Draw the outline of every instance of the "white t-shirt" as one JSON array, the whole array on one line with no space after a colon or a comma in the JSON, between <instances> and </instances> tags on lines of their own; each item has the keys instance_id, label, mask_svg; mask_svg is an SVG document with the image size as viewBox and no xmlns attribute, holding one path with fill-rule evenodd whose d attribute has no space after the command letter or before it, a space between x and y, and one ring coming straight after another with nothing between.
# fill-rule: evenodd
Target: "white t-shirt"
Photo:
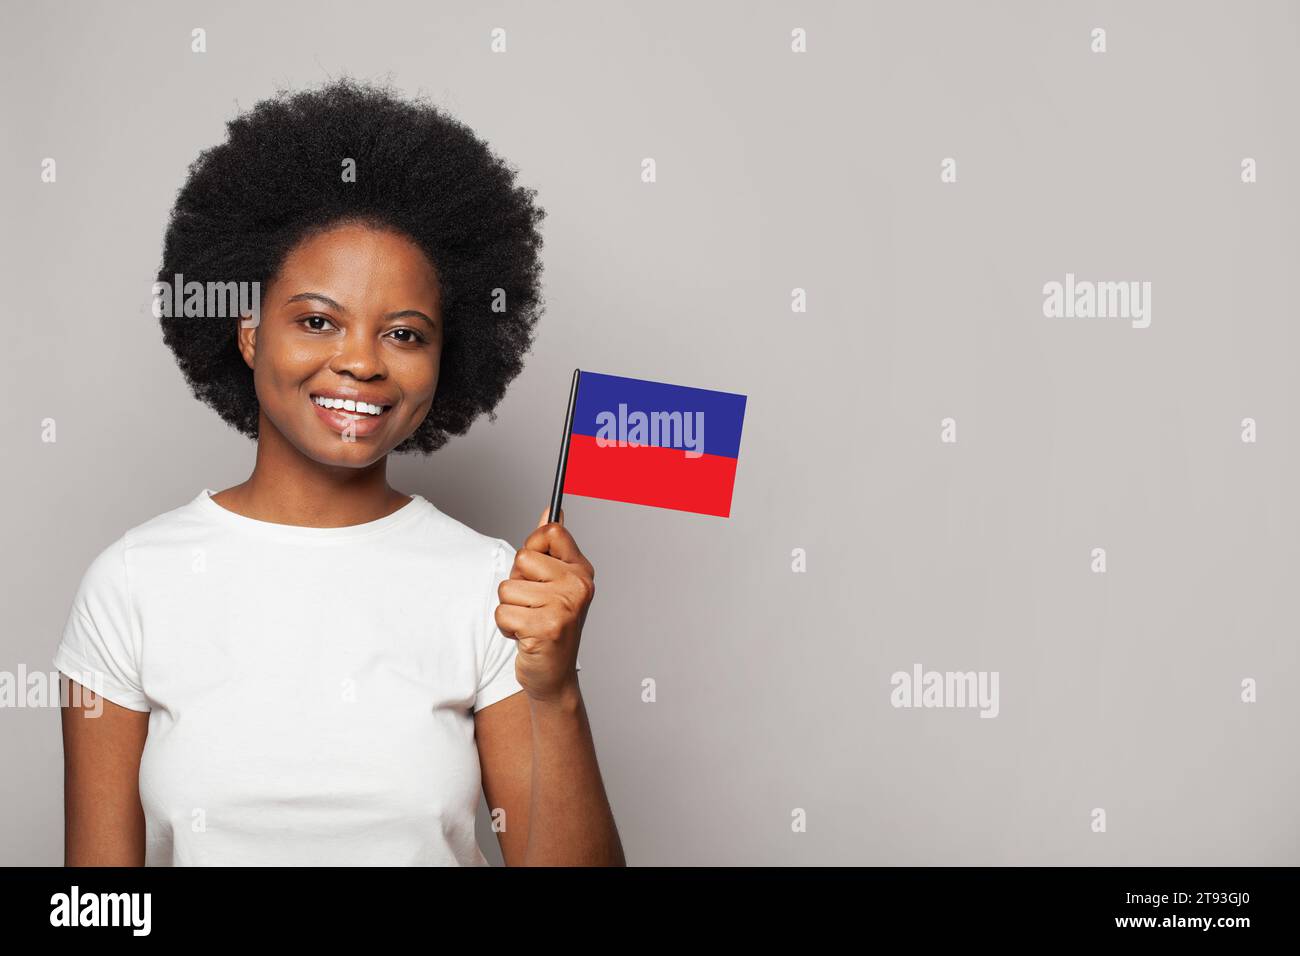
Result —
<instances>
[{"instance_id":1,"label":"white t-shirt","mask_svg":"<svg viewBox=\"0 0 1300 956\"><path fill-rule=\"evenodd\" d=\"M146 865L487 865L474 836L481 780L472 713L521 690L515 675L516 644L496 627L497 584L509 575L516 549L508 541L479 534L420 496L380 520L338 528L299 527L254 520L217 505L206 488L192 501L131 529L93 559L80 584L53 662L57 669L123 707L151 713L138 781L146 822Z\"/></svg>"}]
</instances>

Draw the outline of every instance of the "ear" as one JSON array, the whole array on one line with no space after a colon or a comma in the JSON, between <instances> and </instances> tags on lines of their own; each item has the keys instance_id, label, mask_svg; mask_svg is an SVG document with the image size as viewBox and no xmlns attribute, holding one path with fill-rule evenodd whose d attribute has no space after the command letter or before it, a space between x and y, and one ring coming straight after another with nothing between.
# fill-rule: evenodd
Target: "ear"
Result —
<instances>
[{"instance_id":1,"label":"ear","mask_svg":"<svg viewBox=\"0 0 1300 956\"><path fill-rule=\"evenodd\" d=\"M245 319L241 316L237 330L237 346L246 364L250 369L254 367L256 335L256 326L247 325Z\"/></svg>"}]
</instances>

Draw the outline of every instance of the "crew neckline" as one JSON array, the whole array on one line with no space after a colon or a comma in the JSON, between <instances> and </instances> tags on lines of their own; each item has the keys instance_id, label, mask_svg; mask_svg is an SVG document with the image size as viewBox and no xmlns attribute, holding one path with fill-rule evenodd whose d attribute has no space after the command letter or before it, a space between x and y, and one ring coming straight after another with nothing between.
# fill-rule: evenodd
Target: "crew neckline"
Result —
<instances>
[{"instance_id":1,"label":"crew neckline","mask_svg":"<svg viewBox=\"0 0 1300 956\"><path fill-rule=\"evenodd\" d=\"M428 503L420 494L411 494L411 500L395 511L381 518L358 524L335 527L316 527L291 525L265 521L236 513L215 502L212 489L203 488L193 502L204 515L229 527L266 537L305 542L322 543L336 541L349 541L369 536L401 526L414 519Z\"/></svg>"}]
</instances>

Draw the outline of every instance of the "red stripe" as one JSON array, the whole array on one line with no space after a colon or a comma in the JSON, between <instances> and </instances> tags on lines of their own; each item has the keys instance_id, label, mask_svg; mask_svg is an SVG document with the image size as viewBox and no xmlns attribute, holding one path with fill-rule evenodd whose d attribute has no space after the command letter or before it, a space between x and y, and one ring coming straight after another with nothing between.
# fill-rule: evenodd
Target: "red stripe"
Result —
<instances>
[{"instance_id":1,"label":"red stripe","mask_svg":"<svg viewBox=\"0 0 1300 956\"><path fill-rule=\"evenodd\" d=\"M575 434L571 436L563 493L725 517L729 518L737 458L705 454L695 458L686 458L682 449L647 446L636 447L598 446L594 436Z\"/></svg>"}]
</instances>

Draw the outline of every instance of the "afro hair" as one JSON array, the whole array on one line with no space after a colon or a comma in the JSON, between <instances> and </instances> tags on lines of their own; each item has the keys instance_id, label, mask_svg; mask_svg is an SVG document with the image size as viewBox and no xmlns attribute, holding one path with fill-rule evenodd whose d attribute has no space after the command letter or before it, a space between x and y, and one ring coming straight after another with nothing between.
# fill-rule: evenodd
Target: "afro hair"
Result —
<instances>
[{"instance_id":1,"label":"afro hair","mask_svg":"<svg viewBox=\"0 0 1300 956\"><path fill-rule=\"evenodd\" d=\"M438 276L444 333L437 392L425 420L393 451L431 453L486 412L491 422L510 382L520 373L542 310L539 226L546 212L534 203L536 191L515 185L516 173L464 124L423 100L402 98L390 89L343 78L313 91L280 91L227 123L227 141L203 151L190 166L169 218L157 282L170 284L178 273L188 282L260 282L265 290L290 251L307 236L343 222L362 222L404 233L427 254ZM238 322L197 321L177 316L161 318L163 337L196 397L242 434L257 438L259 416L253 376L237 347ZM345 159L355 160L355 182L343 181ZM498 288L504 292L506 312L492 311Z\"/></svg>"}]
</instances>

